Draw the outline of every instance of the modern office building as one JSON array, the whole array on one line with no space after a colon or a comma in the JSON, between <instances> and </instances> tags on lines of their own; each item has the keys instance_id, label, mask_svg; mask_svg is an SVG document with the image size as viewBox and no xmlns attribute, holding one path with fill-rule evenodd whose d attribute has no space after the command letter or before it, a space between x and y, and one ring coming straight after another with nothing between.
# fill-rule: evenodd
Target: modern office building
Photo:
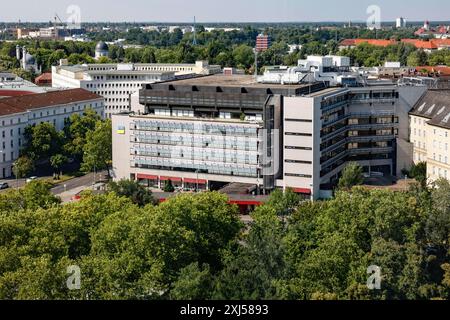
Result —
<instances>
[{"instance_id":1,"label":"modern office building","mask_svg":"<svg viewBox=\"0 0 450 320\"><path fill-rule=\"evenodd\" d=\"M410 113L410 140L414 145L414 163L427 162L427 173L428 181L432 182L440 178L450 179L450 89L445 90L429 90L416 104L414 108Z\"/></svg>"},{"instance_id":2,"label":"modern office building","mask_svg":"<svg viewBox=\"0 0 450 320\"><path fill-rule=\"evenodd\" d=\"M115 179L135 179L148 186L162 186L167 180L184 187L214 188L227 183L236 182L258 185L264 193L269 193L276 188L291 188L307 197L317 198L330 196L332 187L337 181L341 172L349 161L355 161L361 164L367 173L398 175L403 167L409 167L412 163L412 146L408 141L408 113L427 87L400 87L393 85L354 87L328 87L327 82L319 82L290 84L260 83L253 76L233 75L214 75L147 85L139 93L141 110L127 114L117 114L112 117L113 129L113 170Z\"/></svg>"},{"instance_id":3,"label":"modern office building","mask_svg":"<svg viewBox=\"0 0 450 320\"><path fill-rule=\"evenodd\" d=\"M211 74L220 72L220 66L210 66L206 61L199 61L194 64L96 64L69 66L66 61L61 61L60 65L52 67L52 86L56 88L82 88L105 97L105 111L107 117L111 117L111 114L118 113L130 110L130 95L141 89L144 84L172 80L178 77L182 77Z\"/></svg>"},{"instance_id":4,"label":"modern office building","mask_svg":"<svg viewBox=\"0 0 450 320\"><path fill-rule=\"evenodd\" d=\"M405 18L401 17L400 17L396 19L396 28L406 28L407 20Z\"/></svg>"},{"instance_id":5,"label":"modern office building","mask_svg":"<svg viewBox=\"0 0 450 320\"><path fill-rule=\"evenodd\" d=\"M26 127L44 122L48 122L54 125L57 130L61 130L64 128L65 120L75 113L82 114L86 108L91 108L97 112L100 116L104 117L104 99L100 96L83 89L73 89L67 90L42 93L0 99L0 179L12 176L12 169L14 161L19 157L19 152L24 143L24 132Z\"/></svg>"}]
</instances>

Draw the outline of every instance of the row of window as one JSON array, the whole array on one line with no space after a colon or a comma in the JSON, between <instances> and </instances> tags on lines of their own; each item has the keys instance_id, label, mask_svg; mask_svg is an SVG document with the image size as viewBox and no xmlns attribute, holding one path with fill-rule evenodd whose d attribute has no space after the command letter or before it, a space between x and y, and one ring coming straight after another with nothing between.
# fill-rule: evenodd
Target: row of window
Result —
<instances>
[{"instance_id":1,"label":"row of window","mask_svg":"<svg viewBox=\"0 0 450 320\"><path fill-rule=\"evenodd\" d=\"M448 177L448 172L446 169L438 168L434 167L436 166L432 166L432 171L434 176L438 176L439 178L443 178L447 179Z\"/></svg>"}]
</instances>

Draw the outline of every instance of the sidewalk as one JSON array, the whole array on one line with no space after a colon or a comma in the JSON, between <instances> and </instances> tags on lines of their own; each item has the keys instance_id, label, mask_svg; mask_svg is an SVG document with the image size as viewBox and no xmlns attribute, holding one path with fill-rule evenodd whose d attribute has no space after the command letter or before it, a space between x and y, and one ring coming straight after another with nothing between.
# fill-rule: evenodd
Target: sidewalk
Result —
<instances>
[{"instance_id":1,"label":"sidewalk","mask_svg":"<svg viewBox=\"0 0 450 320\"><path fill-rule=\"evenodd\" d=\"M73 197L75 196L82 191L87 190L92 190L92 185L86 185L88 186L83 186L72 189L57 195L57 196L61 198L63 204L64 203L68 203L73 201Z\"/></svg>"}]
</instances>

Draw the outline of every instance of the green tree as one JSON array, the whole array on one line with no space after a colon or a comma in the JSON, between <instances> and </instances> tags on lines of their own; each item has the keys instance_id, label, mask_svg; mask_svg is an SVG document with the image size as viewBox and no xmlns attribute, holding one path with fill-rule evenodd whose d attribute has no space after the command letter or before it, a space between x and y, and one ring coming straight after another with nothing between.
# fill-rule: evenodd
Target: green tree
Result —
<instances>
[{"instance_id":1,"label":"green tree","mask_svg":"<svg viewBox=\"0 0 450 320\"><path fill-rule=\"evenodd\" d=\"M408 56L407 61L408 66L412 67L423 66L427 65L428 63L428 57L426 53L422 50L418 50L413 52Z\"/></svg>"},{"instance_id":2,"label":"green tree","mask_svg":"<svg viewBox=\"0 0 450 320\"><path fill-rule=\"evenodd\" d=\"M421 162L417 164L413 164L409 173L410 177L415 179L420 183L423 185L426 185L427 179L427 163L425 162Z\"/></svg>"},{"instance_id":3,"label":"green tree","mask_svg":"<svg viewBox=\"0 0 450 320\"><path fill-rule=\"evenodd\" d=\"M141 61L143 63L156 63L156 59L155 52L153 48L145 48L142 54Z\"/></svg>"},{"instance_id":4,"label":"green tree","mask_svg":"<svg viewBox=\"0 0 450 320\"><path fill-rule=\"evenodd\" d=\"M165 184L163 190L165 192L172 193L176 190L175 189L173 185L171 180L167 180Z\"/></svg>"},{"instance_id":5,"label":"green tree","mask_svg":"<svg viewBox=\"0 0 450 320\"><path fill-rule=\"evenodd\" d=\"M174 282L173 287L170 292L171 299L178 300L206 300L211 298L213 286L213 276L211 275L209 266L205 263L201 268L196 262L180 270L179 278Z\"/></svg>"},{"instance_id":6,"label":"green tree","mask_svg":"<svg viewBox=\"0 0 450 320\"><path fill-rule=\"evenodd\" d=\"M147 189L136 181L129 180L123 179L117 182L109 182L108 189L113 192L120 196L123 196L128 198L135 204L142 207L148 204L155 203L151 191Z\"/></svg>"},{"instance_id":7,"label":"green tree","mask_svg":"<svg viewBox=\"0 0 450 320\"><path fill-rule=\"evenodd\" d=\"M245 69L249 69L254 63L254 58L253 49L250 47L246 45L241 45L234 48L233 51L232 55L237 67Z\"/></svg>"},{"instance_id":8,"label":"green tree","mask_svg":"<svg viewBox=\"0 0 450 320\"><path fill-rule=\"evenodd\" d=\"M360 166L356 163L349 163L343 171L340 179L338 185L339 189L344 189L348 190L355 186L363 184L364 180L362 167Z\"/></svg>"},{"instance_id":9,"label":"green tree","mask_svg":"<svg viewBox=\"0 0 450 320\"><path fill-rule=\"evenodd\" d=\"M245 300L274 299L278 298L277 285L277 280L284 278L286 271L284 256L283 233L282 225L274 209L269 206L258 207L252 216L254 220L248 235L242 239L241 244L235 249L231 251L225 256L223 264L225 267L217 277L215 282L213 298L216 299L234 300L239 299Z\"/></svg>"},{"instance_id":10,"label":"green tree","mask_svg":"<svg viewBox=\"0 0 450 320\"><path fill-rule=\"evenodd\" d=\"M61 175L62 175L62 166L68 162L68 158L65 156L61 154L56 154L50 158L50 164L54 170L54 178L55 180L59 180Z\"/></svg>"},{"instance_id":11,"label":"green tree","mask_svg":"<svg viewBox=\"0 0 450 320\"><path fill-rule=\"evenodd\" d=\"M65 139L66 142L63 148L66 154L70 155L79 160L82 160L83 155L84 151L84 147L86 144L86 137L88 132L95 130L97 122L102 119L93 109L89 108L83 112L83 115L75 114L71 115L69 119L66 121L64 129Z\"/></svg>"},{"instance_id":12,"label":"green tree","mask_svg":"<svg viewBox=\"0 0 450 320\"><path fill-rule=\"evenodd\" d=\"M101 170L106 169L108 172L108 176L110 176L110 167L112 159L112 129L110 119L105 121L97 121L94 131L87 132L86 137L86 143L83 149L83 156L82 171L89 172L95 170Z\"/></svg>"},{"instance_id":13,"label":"green tree","mask_svg":"<svg viewBox=\"0 0 450 320\"><path fill-rule=\"evenodd\" d=\"M34 126L29 126L25 128L25 147L23 151L23 154L35 161L46 160L50 158L51 156L61 152L61 147L63 144L63 132L57 132L54 126L47 122L43 122Z\"/></svg>"},{"instance_id":14,"label":"green tree","mask_svg":"<svg viewBox=\"0 0 450 320\"><path fill-rule=\"evenodd\" d=\"M13 167L13 172L16 178L20 179L24 178L32 172L34 171L34 164L32 160L26 156L22 156L14 162Z\"/></svg>"}]
</instances>

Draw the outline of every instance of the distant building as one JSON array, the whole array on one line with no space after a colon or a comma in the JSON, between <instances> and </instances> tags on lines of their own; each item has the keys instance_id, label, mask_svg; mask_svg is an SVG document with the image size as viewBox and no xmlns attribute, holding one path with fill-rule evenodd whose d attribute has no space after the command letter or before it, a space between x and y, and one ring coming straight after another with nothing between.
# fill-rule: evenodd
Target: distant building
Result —
<instances>
[{"instance_id":1,"label":"distant building","mask_svg":"<svg viewBox=\"0 0 450 320\"><path fill-rule=\"evenodd\" d=\"M450 89L445 90L429 90L415 105L413 109L410 113L410 140L414 145L414 163L427 162L427 174L428 182L432 182L440 178L450 179L450 107L449 103L450 99Z\"/></svg>"},{"instance_id":2,"label":"distant building","mask_svg":"<svg viewBox=\"0 0 450 320\"><path fill-rule=\"evenodd\" d=\"M416 36L423 37L433 37L437 39L446 39L450 38L450 26L448 26L442 25L436 28L430 28L428 23L428 26L425 25L425 26L418 29L415 33Z\"/></svg>"},{"instance_id":3,"label":"distant building","mask_svg":"<svg viewBox=\"0 0 450 320\"><path fill-rule=\"evenodd\" d=\"M344 39L344 40L340 42L339 47L340 50L354 48L361 44L366 43L371 45L378 46L386 47L397 43L395 40L389 40L369 39Z\"/></svg>"},{"instance_id":4,"label":"distant building","mask_svg":"<svg viewBox=\"0 0 450 320\"><path fill-rule=\"evenodd\" d=\"M36 74L40 74L41 70L38 65L36 59L30 54L28 52L26 47L20 47L18 44L16 47L16 59L19 60L22 69L28 71L32 72Z\"/></svg>"},{"instance_id":5,"label":"distant building","mask_svg":"<svg viewBox=\"0 0 450 320\"><path fill-rule=\"evenodd\" d=\"M21 78L14 74L6 72L0 72L0 98L10 97L14 97L32 94L37 93L43 93L48 91L48 89L40 87L32 83Z\"/></svg>"},{"instance_id":6,"label":"distant building","mask_svg":"<svg viewBox=\"0 0 450 320\"><path fill-rule=\"evenodd\" d=\"M297 50L301 50L303 46L298 44L290 44L292 45L288 45L289 50L288 51L289 54L291 54L295 52Z\"/></svg>"},{"instance_id":7,"label":"distant building","mask_svg":"<svg viewBox=\"0 0 450 320\"><path fill-rule=\"evenodd\" d=\"M396 28L406 28L406 26L407 20L404 18L402 17L400 17L396 19Z\"/></svg>"},{"instance_id":8,"label":"distant building","mask_svg":"<svg viewBox=\"0 0 450 320\"><path fill-rule=\"evenodd\" d=\"M414 45L416 48L421 49L429 53L435 50L447 49L450 48L450 39L431 39L428 41L417 39L401 39L401 43L408 43ZM396 44L400 43L395 40L389 40L367 39L346 39L340 42L339 49L341 50L354 48L361 44L366 43L375 46L387 47L387 46Z\"/></svg>"},{"instance_id":9,"label":"distant building","mask_svg":"<svg viewBox=\"0 0 450 320\"><path fill-rule=\"evenodd\" d=\"M256 51L261 52L265 51L269 48L271 44L271 40L269 35L259 34L256 39Z\"/></svg>"},{"instance_id":10,"label":"distant building","mask_svg":"<svg viewBox=\"0 0 450 320\"><path fill-rule=\"evenodd\" d=\"M40 76L36 77L35 82L36 85L41 86L50 86L51 88L52 82L52 74L48 72L41 74Z\"/></svg>"},{"instance_id":11,"label":"distant building","mask_svg":"<svg viewBox=\"0 0 450 320\"><path fill-rule=\"evenodd\" d=\"M105 42L101 41L96 45L95 52L95 59L99 59L102 57L108 57L109 55L109 48L108 46Z\"/></svg>"},{"instance_id":12,"label":"distant building","mask_svg":"<svg viewBox=\"0 0 450 320\"><path fill-rule=\"evenodd\" d=\"M74 90L56 91L52 92L26 95L18 97L4 98L0 100L0 178L6 178L12 176L12 170L14 161L18 159L20 150L24 144L24 134L26 126L47 122L53 124L58 131L63 129L66 121L73 113L82 114L86 108L91 108L97 112L100 116L104 117L104 98L83 89L72 89Z\"/></svg>"}]
</instances>

